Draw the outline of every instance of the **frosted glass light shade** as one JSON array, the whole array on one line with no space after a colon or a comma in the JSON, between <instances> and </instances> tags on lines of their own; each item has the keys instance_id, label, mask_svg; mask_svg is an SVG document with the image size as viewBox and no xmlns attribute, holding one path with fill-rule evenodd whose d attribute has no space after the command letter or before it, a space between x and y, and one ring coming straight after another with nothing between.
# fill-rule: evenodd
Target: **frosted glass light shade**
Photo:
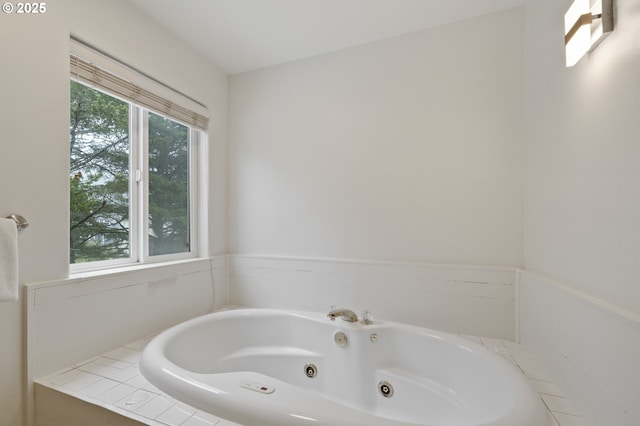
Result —
<instances>
[{"instance_id":1,"label":"frosted glass light shade","mask_svg":"<svg viewBox=\"0 0 640 426\"><path fill-rule=\"evenodd\" d=\"M591 32L590 23L591 21L590 0L575 0L565 15L565 39L566 61L566 66L570 67L576 64L583 55L588 52L591 46ZM588 15L588 18L583 18Z\"/></svg>"},{"instance_id":2,"label":"frosted glass light shade","mask_svg":"<svg viewBox=\"0 0 640 426\"><path fill-rule=\"evenodd\" d=\"M592 15L600 18L594 20L591 26L591 48L592 50L603 40L610 34L613 29L613 0L592 0L591 11Z\"/></svg>"},{"instance_id":3,"label":"frosted glass light shade","mask_svg":"<svg viewBox=\"0 0 640 426\"><path fill-rule=\"evenodd\" d=\"M574 65L588 52L603 40L613 29L613 0L575 0L564 16L565 23L565 36L566 66L570 67Z\"/></svg>"}]
</instances>

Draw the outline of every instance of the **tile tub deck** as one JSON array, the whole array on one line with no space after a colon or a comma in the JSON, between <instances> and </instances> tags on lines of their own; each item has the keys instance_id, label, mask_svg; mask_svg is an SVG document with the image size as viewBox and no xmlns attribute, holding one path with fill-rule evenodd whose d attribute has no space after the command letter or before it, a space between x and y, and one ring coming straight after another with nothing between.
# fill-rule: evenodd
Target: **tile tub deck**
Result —
<instances>
[{"instance_id":1,"label":"tile tub deck","mask_svg":"<svg viewBox=\"0 0 640 426\"><path fill-rule=\"evenodd\" d=\"M242 426L193 408L170 397L146 381L139 372L138 363L143 349L154 336L149 336L51 374L35 381L36 385L61 393L112 412L126 419L133 420L139 424L155 426ZM510 341L472 336L461 336L471 341L478 343L495 352L520 369L536 390L546 407L550 426L588 426L530 353L523 349L521 345Z\"/></svg>"}]
</instances>

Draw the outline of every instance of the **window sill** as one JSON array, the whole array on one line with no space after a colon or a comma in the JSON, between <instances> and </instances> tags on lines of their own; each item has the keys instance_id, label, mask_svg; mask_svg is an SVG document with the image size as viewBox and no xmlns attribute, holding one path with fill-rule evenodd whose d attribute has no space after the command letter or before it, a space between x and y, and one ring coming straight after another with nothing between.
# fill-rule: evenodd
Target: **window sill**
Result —
<instances>
[{"instance_id":1,"label":"window sill","mask_svg":"<svg viewBox=\"0 0 640 426\"><path fill-rule=\"evenodd\" d=\"M113 278L124 275L149 273L164 269L183 268L193 272L208 269L212 267L211 263L212 257L198 257L171 261L152 263L129 265L106 269L87 271L80 271L72 273L66 278L42 282L32 283L25 283L24 286L30 290L34 289L79 283L89 280L93 280L103 278Z\"/></svg>"}]
</instances>

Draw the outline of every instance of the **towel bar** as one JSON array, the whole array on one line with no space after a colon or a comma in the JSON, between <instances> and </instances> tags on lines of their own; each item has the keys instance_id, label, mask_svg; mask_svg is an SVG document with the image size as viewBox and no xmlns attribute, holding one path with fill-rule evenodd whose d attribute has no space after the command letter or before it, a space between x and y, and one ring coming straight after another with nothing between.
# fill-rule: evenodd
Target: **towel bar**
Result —
<instances>
[{"instance_id":1,"label":"towel bar","mask_svg":"<svg viewBox=\"0 0 640 426\"><path fill-rule=\"evenodd\" d=\"M18 229L23 229L29 226L29 224L27 220L22 216L14 214L11 215L6 217L7 219L11 219L15 221Z\"/></svg>"}]
</instances>

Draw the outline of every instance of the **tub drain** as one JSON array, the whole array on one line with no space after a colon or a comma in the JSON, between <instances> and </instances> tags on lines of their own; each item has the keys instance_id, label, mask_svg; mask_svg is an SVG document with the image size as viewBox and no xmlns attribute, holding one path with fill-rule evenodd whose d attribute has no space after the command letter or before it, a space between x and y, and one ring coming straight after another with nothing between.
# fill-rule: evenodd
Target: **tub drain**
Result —
<instances>
[{"instance_id":1,"label":"tub drain","mask_svg":"<svg viewBox=\"0 0 640 426\"><path fill-rule=\"evenodd\" d=\"M380 381L378 385L378 388L380 392L384 397L388 398L392 396L394 392L392 385L389 382L385 381Z\"/></svg>"},{"instance_id":2,"label":"tub drain","mask_svg":"<svg viewBox=\"0 0 640 426\"><path fill-rule=\"evenodd\" d=\"M306 364L304 368L305 374L306 376L310 378L314 378L316 376L317 372L317 367L313 364L309 363L311 364Z\"/></svg>"}]
</instances>

